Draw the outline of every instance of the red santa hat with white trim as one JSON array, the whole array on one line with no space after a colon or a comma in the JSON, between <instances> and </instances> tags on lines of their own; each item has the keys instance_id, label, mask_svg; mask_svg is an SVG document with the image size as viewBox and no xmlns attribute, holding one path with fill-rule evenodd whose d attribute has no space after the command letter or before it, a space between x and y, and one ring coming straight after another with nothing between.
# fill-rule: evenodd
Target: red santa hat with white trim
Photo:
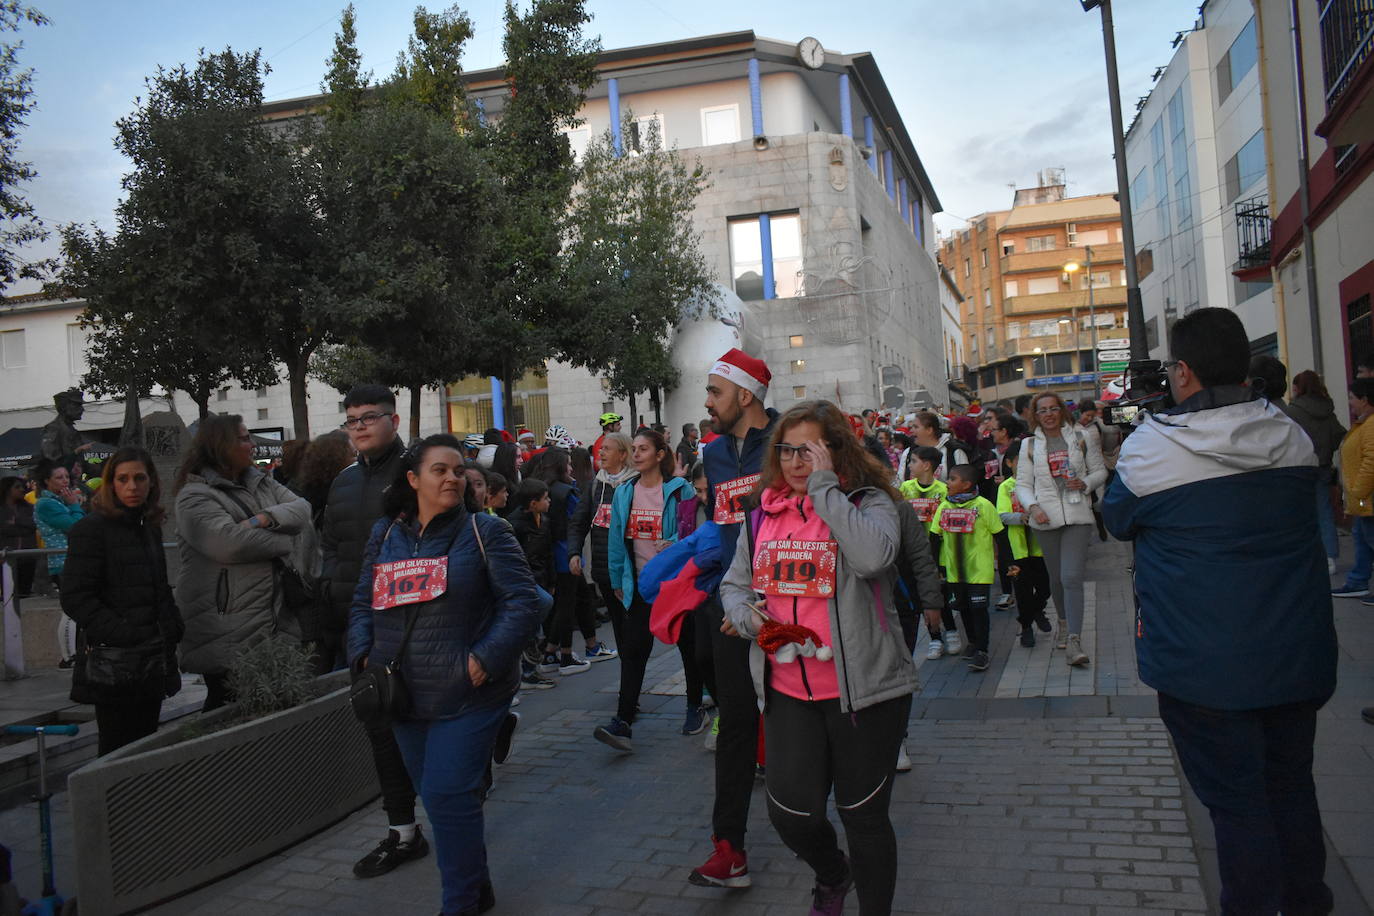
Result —
<instances>
[{"instance_id":1,"label":"red santa hat with white trim","mask_svg":"<svg viewBox=\"0 0 1374 916\"><path fill-rule=\"evenodd\" d=\"M717 360L711 369L709 374L717 375L751 392L759 400L764 399L771 381L771 373L764 361L754 357L737 348L733 348Z\"/></svg>"}]
</instances>

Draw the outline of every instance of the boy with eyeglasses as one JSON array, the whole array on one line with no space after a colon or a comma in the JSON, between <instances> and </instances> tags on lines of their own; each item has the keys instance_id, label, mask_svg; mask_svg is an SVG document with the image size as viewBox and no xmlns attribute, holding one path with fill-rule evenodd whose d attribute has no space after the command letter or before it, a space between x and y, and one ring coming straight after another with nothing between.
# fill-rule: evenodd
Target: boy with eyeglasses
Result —
<instances>
[{"instance_id":1,"label":"boy with eyeglasses","mask_svg":"<svg viewBox=\"0 0 1374 916\"><path fill-rule=\"evenodd\" d=\"M395 411L395 395L383 385L357 385L346 396L344 429L358 453L357 461L339 473L331 485L321 525L321 542L323 555L324 611L317 659L323 672L343 667L343 638L369 534L375 521L383 515L383 494L395 475L404 448L398 435L400 418ZM386 838L354 866L354 875L361 878L377 877L408 861L426 856L429 846L415 820L416 794L390 727L368 732L381 789L383 804L390 825Z\"/></svg>"}]
</instances>

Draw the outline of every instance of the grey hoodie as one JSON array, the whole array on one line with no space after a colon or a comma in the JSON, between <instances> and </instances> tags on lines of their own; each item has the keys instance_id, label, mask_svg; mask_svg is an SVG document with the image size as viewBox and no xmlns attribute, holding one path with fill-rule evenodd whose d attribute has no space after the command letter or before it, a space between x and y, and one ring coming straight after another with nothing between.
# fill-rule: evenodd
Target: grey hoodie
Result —
<instances>
[{"instance_id":1,"label":"grey hoodie","mask_svg":"<svg viewBox=\"0 0 1374 916\"><path fill-rule=\"evenodd\" d=\"M808 492L816 513L826 522L839 548L836 574L837 596L828 603L842 711L850 713L915 691L916 683L915 666L904 642L891 589L901 538L896 506L888 494L871 489L855 491L863 495L857 507L842 490L834 471L815 471L808 480ZM755 640L759 624L749 605L754 599L751 539L743 529L737 541L733 560L719 590L725 615L744 638ZM756 695L762 709L766 676L766 652L753 641L749 657Z\"/></svg>"}]
</instances>

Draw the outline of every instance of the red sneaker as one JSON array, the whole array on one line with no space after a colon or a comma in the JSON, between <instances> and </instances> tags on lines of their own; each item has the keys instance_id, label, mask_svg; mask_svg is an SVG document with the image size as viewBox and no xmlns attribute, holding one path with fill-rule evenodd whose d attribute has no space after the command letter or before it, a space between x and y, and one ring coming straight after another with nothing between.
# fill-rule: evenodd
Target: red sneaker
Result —
<instances>
[{"instance_id":1,"label":"red sneaker","mask_svg":"<svg viewBox=\"0 0 1374 916\"><path fill-rule=\"evenodd\" d=\"M690 873L689 880L693 885L712 887L742 888L751 886L751 880L748 874L747 857L745 852L735 848L729 841L712 836L715 851L704 864Z\"/></svg>"}]
</instances>

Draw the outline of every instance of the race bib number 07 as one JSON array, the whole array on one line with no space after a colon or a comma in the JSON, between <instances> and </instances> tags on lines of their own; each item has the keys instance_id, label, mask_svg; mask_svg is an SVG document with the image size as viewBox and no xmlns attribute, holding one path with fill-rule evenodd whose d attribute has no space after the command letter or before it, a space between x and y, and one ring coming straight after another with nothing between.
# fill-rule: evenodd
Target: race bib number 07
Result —
<instances>
[{"instance_id":1,"label":"race bib number 07","mask_svg":"<svg viewBox=\"0 0 1374 916\"><path fill-rule=\"evenodd\" d=\"M428 601L443 595L447 588L448 557L419 558L376 564L374 568L372 608L379 611L391 609L401 605Z\"/></svg>"},{"instance_id":2,"label":"race bib number 07","mask_svg":"<svg viewBox=\"0 0 1374 916\"><path fill-rule=\"evenodd\" d=\"M745 498L750 494L761 479L761 474L757 473L718 484L715 491L715 511L713 521L718 525L743 523L745 516Z\"/></svg>"},{"instance_id":3,"label":"race bib number 07","mask_svg":"<svg viewBox=\"0 0 1374 916\"><path fill-rule=\"evenodd\" d=\"M783 540L764 543L755 556L753 589L768 595L829 598L835 595L836 578L837 546L836 541L801 541Z\"/></svg>"},{"instance_id":4,"label":"race bib number 07","mask_svg":"<svg viewBox=\"0 0 1374 916\"><path fill-rule=\"evenodd\" d=\"M974 531L977 518L977 511L973 509L945 508L941 514L939 522L941 530L951 533L970 533Z\"/></svg>"}]
</instances>

